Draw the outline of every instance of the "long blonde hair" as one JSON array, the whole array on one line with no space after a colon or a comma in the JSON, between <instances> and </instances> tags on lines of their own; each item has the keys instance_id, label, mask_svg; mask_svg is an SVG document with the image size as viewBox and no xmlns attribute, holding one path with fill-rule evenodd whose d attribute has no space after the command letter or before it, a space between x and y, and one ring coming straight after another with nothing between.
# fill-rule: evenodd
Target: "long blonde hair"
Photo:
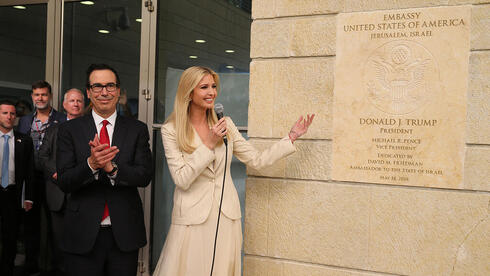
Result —
<instances>
[{"instance_id":1,"label":"long blonde hair","mask_svg":"<svg viewBox=\"0 0 490 276\"><path fill-rule=\"evenodd\" d=\"M177 92L174 104L174 109L166 121L174 123L176 131L177 144L178 144L180 150L191 154L196 149L192 146L194 134L192 126L190 122L190 108L191 94L194 89L206 75L211 75L216 83L217 91L219 91L219 76L210 68L198 66L194 66L187 69L183 72L179 81ZM207 122L210 127L217 123L218 120L213 108L206 111Z\"/></svg>"}]
</instances>

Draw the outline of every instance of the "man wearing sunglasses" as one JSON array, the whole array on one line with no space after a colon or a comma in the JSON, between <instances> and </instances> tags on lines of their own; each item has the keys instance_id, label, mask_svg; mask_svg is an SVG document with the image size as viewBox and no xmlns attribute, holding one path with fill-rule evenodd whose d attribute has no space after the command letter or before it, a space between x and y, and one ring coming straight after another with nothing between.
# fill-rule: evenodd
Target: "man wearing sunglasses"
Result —
<instances>
[{"instance_id":1,"label":"man wearing sunglasses","mask_svg":"<svg viewBox=\"0 0 490 276\"><path fill-rule=\"evenodd\" d=\"M149 134L147 125L135 119L116 114L116 107L120 94L120 81L117 72L106 64L92 64L87 71L87 97L91 100L92 110L86 115L59 125L57 156L58 185L63 192L71 194L67 199L64 220L65 229L62 244L65 255L66 274L70 276L107 275L135 276L137 271L138 249L146 245L146 233L144 224L142 203L137 188L147 186L153 175L153 167L149 143Z\"/></svg>"}]
</instances>

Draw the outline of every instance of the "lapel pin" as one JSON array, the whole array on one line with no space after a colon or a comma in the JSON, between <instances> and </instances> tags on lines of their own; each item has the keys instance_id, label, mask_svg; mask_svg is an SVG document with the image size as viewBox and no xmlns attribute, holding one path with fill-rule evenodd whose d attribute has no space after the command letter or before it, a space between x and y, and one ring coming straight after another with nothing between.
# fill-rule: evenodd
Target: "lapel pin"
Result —
<instances>
[{"instance_id":1,"label":"lapel pin","mask_svg":"<svg viewBox=\"0 0 490 276\"><path fill-rule=\"evenodd\" d=\"M16 141L20 143L21 141L21 139L17 139Z\"/></svg>"}]
</instances>

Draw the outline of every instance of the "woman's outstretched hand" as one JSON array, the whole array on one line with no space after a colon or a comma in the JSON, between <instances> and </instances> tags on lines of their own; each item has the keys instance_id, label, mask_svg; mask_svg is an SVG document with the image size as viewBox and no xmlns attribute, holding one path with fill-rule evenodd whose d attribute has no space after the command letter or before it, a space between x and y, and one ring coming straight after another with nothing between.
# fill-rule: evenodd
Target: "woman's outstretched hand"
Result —
<instances>
[{"instance_id":1,"label":"woman's outstretched hand","mask_svg":"<svg viewBox=\"0 0 490 276\"><path fill-rule=\"evenodd\" d=\"M289 137L291 141L292 142L293 142L307 132L308 128L311 124L315 115L316 114L311 115L307 114L307 119L302 116L300 116L299 120L294 124L289 133Z\"/></svg>"}]
</instances>

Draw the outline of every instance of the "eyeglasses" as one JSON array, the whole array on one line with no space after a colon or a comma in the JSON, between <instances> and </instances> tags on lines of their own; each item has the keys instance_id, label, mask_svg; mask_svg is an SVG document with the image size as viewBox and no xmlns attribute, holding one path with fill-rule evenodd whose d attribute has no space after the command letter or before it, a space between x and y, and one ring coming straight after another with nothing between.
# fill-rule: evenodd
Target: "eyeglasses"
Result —
<instances>
[{"instance_id":1,"label":"eyeglasses","mask_svg":"<svg viewBox=\"0 0 490 276\"><path fill-rule=\"evenodd\" d=\"M92 91L98 93L100 92L105 88L107 92L114 92L119 86L119 84L113 83L108 83L105 85L103 85L99 83L96 83L89 86Z\"/></svg>"}]
</instances>

